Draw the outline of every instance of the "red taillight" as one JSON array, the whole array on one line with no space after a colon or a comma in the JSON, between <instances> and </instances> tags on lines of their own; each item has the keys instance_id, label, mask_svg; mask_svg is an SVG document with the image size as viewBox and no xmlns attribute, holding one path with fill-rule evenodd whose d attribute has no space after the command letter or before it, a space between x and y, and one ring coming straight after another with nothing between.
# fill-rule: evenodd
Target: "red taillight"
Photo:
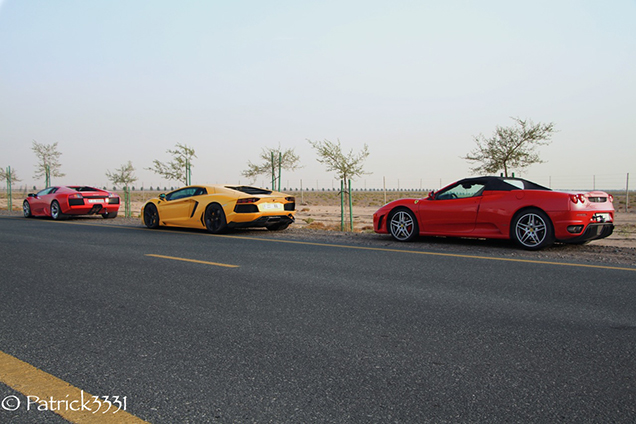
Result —
<instances>
[{"instance_id":1,"label":"red taillight","mask_svg":"<svg viewBox=\"0 0 636 424\"><path fill-rule=\"evenodd\" d=\"M571 194L570 196L570 200L575 204L579 203L584 204L586 200L586 198L584 194Z\"/></svg>"},{"instance_id":2,"label":"red taillight","mask_svg":"<svg viewBox=\"0 0 636 424\"><path fill-rule=\"evenodd\" d=\"M261 199L257 198L240 198L242 199L238 199L236 203L239 204L250 204L258 202Z\"/></svg>"},{"instance_id":3,"label":"red taillight","mask_svg":"<svg viewBox=\"0 0 636 424\"><path fill-rule=\"evenodd\" d=\"M78 194L73 194L69 195L69 198L80 199L84 197L81 194L77 193Z\"/></svg>"}]
</instances>

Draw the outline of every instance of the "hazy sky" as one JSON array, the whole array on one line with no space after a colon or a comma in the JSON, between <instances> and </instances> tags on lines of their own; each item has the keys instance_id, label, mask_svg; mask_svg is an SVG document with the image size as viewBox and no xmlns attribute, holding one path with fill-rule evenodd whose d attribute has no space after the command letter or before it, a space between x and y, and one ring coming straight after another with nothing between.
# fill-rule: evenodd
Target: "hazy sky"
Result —
<instances>
[{"instance_id":1,"label":"hazy sky","mask_svg":"<svg viewBox=\"0 0 636 424\"><path fill-rule=\"evenodd\" d=\"M470 174L470 164L460 158L474 148L474 135L491 135L497 125L511 125L513 116L540 122L554 122L558 130L551 145L540 149L546 163L530 167L523 176L559 188L596 187L624 189L627 172L636 187L636 0L467 1L451 0L198 1L122 0L0 0L0 166L14 168L23 184L44 186L33 178L36 160L31 148L32 140L47 144L58 142L64 178L53 179L55 184L110 185L104 173L132 160L140 186L179 186L145 170L155 159L170 160L166 151L181 142L195 148L198 157L193 165L193 183L249 183L241 174L249 160L256 161L263 146L295 148L305 168L283 175L283 186L331 187L335 176L324 169L306 140L340 140L344 148L358 150L367 142L371 154L365 165L370 174L354 182L354 186L381 187L384 176L389 187L435 188Z\"/></svg>"}]
</instances>

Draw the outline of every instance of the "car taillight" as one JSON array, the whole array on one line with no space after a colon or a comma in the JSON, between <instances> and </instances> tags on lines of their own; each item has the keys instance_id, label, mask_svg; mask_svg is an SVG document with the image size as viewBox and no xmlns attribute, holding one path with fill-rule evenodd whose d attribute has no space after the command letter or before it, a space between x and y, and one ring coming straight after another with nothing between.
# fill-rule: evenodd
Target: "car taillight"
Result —
<instances>
[{"instance_id":1,"label":"car taillight","mask_svg":"<svg viewBox=\"0 0 636 424\"><path fill-rule=\"evenodd\" d=\"M295 198L293 197L286 197L285 200L289 202L295 202Z\"/></svg>"},{"instance_id":2,"label":"car taillight","mask_svg":"<svg viewBox=\"0 0 636 424\"><path fill-rule=\"evenodd\" d=\"M609 194L608 197L610 202L613 203L613 195Z\"/></svg>"},{"instance_id":3,"label":"car taillight","mask_svg":"<svg viewBox=\"0 0 636 424\"><path fill-rule=\"evenodd\" d=\"M238 199L236 203L239 204L250 204L258 202L261 199L257 198L240 198L242 199Z\"/></svg>"},{"instance_id":4,"label":"car taillight","mask_svg":"<svg viewBox=\"0 0 636 424\"><path fill-rule=\"evenodd\" d=\"M77 193L78 194L73 194L69 195L69 199L80 199L84 197L81 194Z\"/></svg>"},{"instance_id":5,"label":"car taillight","mask_svg":"<svg viewBox=\"0 0 636 424\"><path fill-rule=\"evenodd\" d=\"M575 204L580 203L584 204L586 199L584 194L571 194L570 196L570 200Z\"/></svg>"}]
</instances>

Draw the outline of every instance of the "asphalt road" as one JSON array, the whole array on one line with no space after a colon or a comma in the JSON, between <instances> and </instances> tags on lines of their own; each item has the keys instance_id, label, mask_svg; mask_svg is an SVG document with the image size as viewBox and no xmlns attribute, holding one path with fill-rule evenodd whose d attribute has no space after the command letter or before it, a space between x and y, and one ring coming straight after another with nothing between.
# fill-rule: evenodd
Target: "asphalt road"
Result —
<instances>
[{"instance_id":1,"label":"asphalt road","mask_svg":"<svg viewBox=\"0 0 636 424\"><path fill-rule=\"evenodd\" d=\"M258 232L216 237L200 231L160 230L114 226L89 225L84 222L0 217L0 350L93 395L127 397L127 412L151 423L256 422L296 423L319 422L383 423L636 422L636 270L503 260L495 256L473 257L443 253L350 246L260 238ZM11 412L4 402L0 408L0 422L65 422L53 412L24 409L25 395L3 383L0 376L0 400L20 398L23 406Z\"/></svg>"}]
</instances>

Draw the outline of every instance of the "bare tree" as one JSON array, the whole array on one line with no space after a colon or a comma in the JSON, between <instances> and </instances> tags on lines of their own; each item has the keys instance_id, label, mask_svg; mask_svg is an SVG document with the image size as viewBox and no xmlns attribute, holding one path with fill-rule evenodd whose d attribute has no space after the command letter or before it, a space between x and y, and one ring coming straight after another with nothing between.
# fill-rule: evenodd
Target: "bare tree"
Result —
<instances>
[{"instance_id":1,"label":"bare tree","mask_svg":"<svg viewBox=\"0 0 636 424\"><path fill-rule=\"evenodd\" d=\"M123 165L120 167L115 169L115 172L106 171L106 175L109 180L115 185L121 184L127 189L131 183L137 182L137 178L134 174L135 169L129 160L128 163Z\"/></svg>"},{"instance_id":2,"label":"bare tree","mask_svg":"<svg viewBox=\"0 0 636 424\"><path fill-rule=\"evenodd\" d=\"M280 185L281 176L279 170L283 169L287 171L293 171L301 167L299 164L300 160L299 156L295 153L293 148L284 150L280 146L277 148L263 148L259 157L261 160L261 164L255 164L248 160L248 168L242 172L243 176L253 181L259 175L270 175L272 182L272 190L275 190L275 181L278 180Z\"/></svg>"},{"instance_id":3,"label":"bare tree","mask_svg":"<svg viewBox=\"0 0 636 424\"><path fill-rule=\"evenodd\" d=\"M9 183L17 182L22 181L22 180L18 178L15 169L10 169L12 168L8 167L5 169L0 169L0 181L6 181Z\"/></svg>"},{"instance_id":4,"label":"bare tree","mask_svg":"<svg viewBox=\"0 0 636 424\"><path fill-rule=\"evenodd\" d=\"M5 168L7 169L0 169L0 181L6 181L7 185L7 209L12 212L12 186L14 182L22 181L17 177L15 170L10 167Z\"/></svg>"},{"instance_id":5,"label":"bare tree","mask_svg":"<svg viewBox=\"0 0 636 424\"><path fill-rule=\"evenodd\" d=\"M173 180L181 182L187 185L191 184L191 174L190 170L192 165L192 159L197 157L193 148L177 143L174 150L167 149L167 153L173 154L173 160L166 163L154 159L152 168L145 168L160 175L167 180Z\"/></svg>"},{"instance_id":6,"label":"bare tree","mask_svg":"<svg viewBox=\"0 0 636 424\"><path fill-rule=\"evenodd\" d=\"M47 187L51 185L51 177L62 177L66 175L60 171L61 165L59 161L61 154L57 149L58 143L56 142L50 145L39 143L35 140L33 140L32 149L36 155L38 162L34 176L35 179L45 177L45 184Z\"/></svg>"},{"instance_id":7,"label":"bare tree","mask_svg":"<svg viewBox=\"0 0 636 424\"><path fill-rule=\"evenodd\" d=\"M123 165L115 170L115 172L106 171L107 178L115 185L123 184L124 188L124 196L125 208L124 212L126 217L130 217L132 213L130 205L130 192L129 185L137 181L137 177L133 174L135 170L130 160L128 163Z\"/></svg>"},{"instance_id":8,"label":"bare tree","mask_svg":"<svg viewBox=\"0 0 636 424\"><path fill-rule=\"evenodd\" d=\"M471 169L474 173L496 174L502 170L506 178L513 168L523 169L533 164L543 162L536 151L537 146L550 144L551 135L555 132L554 123L543 124L541 123L535 124L531 121L518 118L512 118L517 125L510 127L497 126L492 137L486 138L482 135L474 137L477 147L463 158L478 165Z\"/></svg>"},{"instance_id":9,"label":"bare tree","mask_svg":"<svg viewBox=\"0 0 636 424\"><path fill-rule=\"evenodd\" d=\"M335 171L338 179L345 181L361 176L366 173L363 169L363 162L369 155L368 144L364 144L363 148L360 152L356 154L351 149L347 154L343 153L340 140L335 143L328 140L320 141L315 141L307 140L317 152L318 156L317 161L327 166L327 171Z\"/></svg>"},{"instance_id":10,"label":"bare tree","mask_svg":"<svg viewBox=\"0 0 636 424\"><path fill-rule=\"evenodd\" d=\"M352 195L351 194L350 180L367 173L363 171L363 162L369 155L368 145L364 144L363 148L360 152L356 154L351 150L346 154L342 152L340 140L335 143L325 139L324 141L315 141L307 140L318 153L317 161L327 166L327 171L335 171L341 182L341 231L344 231L344 226L345 202L344 195L347 195L349 202L350 229L353 231ZM347 190L347 182L349 182L349 187Z\"/></svg>"}]
</instances>

